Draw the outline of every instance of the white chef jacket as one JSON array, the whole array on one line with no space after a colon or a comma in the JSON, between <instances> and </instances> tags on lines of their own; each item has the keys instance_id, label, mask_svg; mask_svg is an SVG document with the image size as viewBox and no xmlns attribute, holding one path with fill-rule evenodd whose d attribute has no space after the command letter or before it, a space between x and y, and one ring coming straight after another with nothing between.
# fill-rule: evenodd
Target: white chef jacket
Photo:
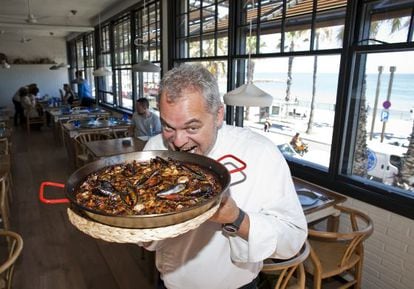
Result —
<instances>
[{"instance_id":1,"label":"white chef jacket","mask_svg":"<svg viewBox=\"0 0 414 289\"><path fill-rule=\"evenodd\" d=\"M270 140L246 128L228 126L224 124L219 130L216 142L208 156L215 159L227 154L232 154L246 162L247 168L241 173L231 174L231 184L228 192L239 207L248 214L250 221L250 227L248 241L238 236L229 237L222 232L221 225L210 221L204 223L196 229L174 238L153 242L145 247L156 252L156 265L167 288L172 289L235 289L251 282L258 274L262 267L262 261L271 256L282 259L290 258L297 253L305 241L307 234L307 223L295 191L288 165L279 150ZM144 150L152 150L167 149L163 143L162 136L158 135L150 139L147 143Z\"/></svg>"}]
</instances>

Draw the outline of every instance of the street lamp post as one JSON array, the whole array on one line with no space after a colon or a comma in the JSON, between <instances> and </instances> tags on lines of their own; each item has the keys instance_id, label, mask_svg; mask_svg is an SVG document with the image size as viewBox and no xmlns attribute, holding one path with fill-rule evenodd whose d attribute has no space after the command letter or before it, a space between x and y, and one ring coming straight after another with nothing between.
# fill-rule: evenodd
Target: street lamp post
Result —
<instances>
[{"instance_id":1,"label":"street lamp post","mask_svg":"<svg viewBox=\"0 0 414 289\"><path fill-rule=\"evenodd\" d=\"M396 68L395 66L390 66L390 76L388 88L387 95L387 105L386 109L388 110L388 109L390 105L390 100L392 88L394 75ZM381 135L381 143L383 142L384 136L385 131L386 123L388 119L384 119L383 122L382 130Z\"/></svg>"}]
</instances>

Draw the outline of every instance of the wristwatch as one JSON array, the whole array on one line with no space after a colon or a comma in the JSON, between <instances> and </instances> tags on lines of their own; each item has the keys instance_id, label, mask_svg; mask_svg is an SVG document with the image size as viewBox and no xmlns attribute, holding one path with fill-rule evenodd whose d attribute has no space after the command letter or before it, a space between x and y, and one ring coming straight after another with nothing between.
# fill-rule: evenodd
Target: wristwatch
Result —
<instances>
[{"instance_id":1,"label":"wristwatch","mask_svg":"<svg viewBox=\"0 0 414 289\"><path fill-rule=\"evenodd\" d=\"M222 229L223 231L229 235L236 235L245 216L245 212L239 208L239 214L235 221L233 223L229 223L223 224Z\"/></svg>"}]
</instances>

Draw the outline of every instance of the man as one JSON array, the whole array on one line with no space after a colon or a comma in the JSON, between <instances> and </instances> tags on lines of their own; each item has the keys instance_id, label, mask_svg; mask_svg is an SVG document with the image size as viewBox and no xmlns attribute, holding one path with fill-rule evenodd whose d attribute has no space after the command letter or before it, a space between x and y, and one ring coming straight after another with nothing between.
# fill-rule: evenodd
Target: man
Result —
<instances>
[{"instance_id":1,"label":"man","mask_svg":"<svg viewBox=\"0 0 414 289\"><path fill-rule=\"evenodd\" d=\"M149 106L149 101L145 98L139 98L136 102L136 112L133 113L132 120L135 137L146 136L153 136L159 134L161 131L161 125L159 117L154 113L150 111Z\"/></svg>"},{"instance_id":2,"label":"man","mask_svg":"<svg viewBox=\"0 0 414 289\"><path fill-rule=\"evenodd\" d=\"M75 72L75 76L76 78L71 82L77 84L78 89L77 93L79 98L81 102L80 105L85 107L89 107L93 105L95 101L92 97L91 89L88 83L83 77L83 72L81 71L77 71Z\"/></svg>"},{"instance_id":3,"label":"man","mask_svg":"<svg viewBox=\"0 0 414 289\"><path fill-rule=\"evenodd\" d=\"M183 65L166 73L161 83L160 112L163 133L150 139L144 150L167 149L205 155L214 159L230 153L247 162L247 167L242 174L232 176L232 184L224 196L220 207L213 217L196 229L174 238L144 244L147 249L156 251L156 263L161 278L159 288L178 289L199 289L216 288L221 289L256 288L257 277L262 267L262 261L271 256L284 259L294 256L302 246L307 236L307 224L295 191L287 163L272 142L248 129L223 125L224 108L221 101L216 80L206 69L198 65Z\"/></svg>"}]
</instances>

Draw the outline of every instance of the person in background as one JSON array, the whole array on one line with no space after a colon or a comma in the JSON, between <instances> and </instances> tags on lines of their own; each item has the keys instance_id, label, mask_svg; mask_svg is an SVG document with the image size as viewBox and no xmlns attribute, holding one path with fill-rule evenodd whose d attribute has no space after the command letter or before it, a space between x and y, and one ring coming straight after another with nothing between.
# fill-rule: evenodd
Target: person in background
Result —
<instances>
[{"instance_id":1,"label":"person in background","mask_svg":"<svg viewBox=\"0 0 414 289\"><path fill-rule=\"evenodd\" d=\"M256 288L258 276L263 264L263 260L270 257L284 259L294 256L304 244L307 236L307 223L296 193L287 163L284 158L271 141L250 129L226 125L223 121L224 113L217 82L213 75L204 66L184 64L167 72L161 82L160 115L162 126L162 133L149 139L144 150L162 150L181 151L206 156L215 159L231 153L246 162L247 166L241 175L232 175L232 185L223 195L220 207L210 219L195 229L176 237L164 240L138 244L149 250L156 250L156 266L160 273L158 288L178 289L243 288Z\"/></svg>"},{"instance_id":2,"label":"person in background","mask_svg":"<svg viewBox=\"0 0 414 289\"><path fill-rule=\"evenodd\" d=\"M159 117L153 112L149 108L149 103L148 99L144 98L139 98L136 102L136 110L132 117L132 124L134 132L134 137L147 136L153 136L159 134L161 131L161 125Z\"/></svg>"},{"instance_id":3,"label":"person in background","mask_svg":"<svg viewBox=\"0 0 414 289\"><path fill-rule=\"evenodd\" d=\"M270 127L272 126L270 119L267 118L264 124L264 130L265 132L269 132L270 131Z\"/></svg>"},{"instance_id":4,"label":"person in background","mask_svg":"<svg viewBox=\"0 0 414 289\"><path fill-rule=\"evenodd\" d=\"M91 89L88 83L83 77L83 72L81 71L76 71L75 76L76 77L72 82L72 83L76 83L78 88L78 97L80 100L80 105L82 106L89 107L96 103L95 102L95 101L92 97Z\"/></svg>"},{"instance_id":5,"label":"person in background","mask_svg":"<svg viewBox=\"0 0 414 289\"><path fill-rule=\"evenodd\" d=\"M15 107L14 121L14 125L17 126L25 122L25 114L23 105L21 101L21 97L20 94L24 92L24 88L26 89L29 94L31 89L32 90L38 87L36 83L32 83L25 86L20 87L16 92L13 97L12 99Z\"/></svg>"},{"instance_id":6,"label":"person in background","mask_svg":"<svg viewBox=\"0 0 414 289\"><path fill-rule=\"evenodd\" d=\"M33 87L24 87L20 89L20 93L21 103L24 110L24 114L26 118L29 117L31 118L35 117L39 117L39 113L37 109L36 103L36 99L35 97L39 90L36 86L31 86Z\"/></svg>"},{"instance_id":7,"label":"person in background","mask_svg":"<svg viewBox=\"0 0 414 289\"><path fill-rule=\"evenodd\" d=\"M303 142L301 137L299 133L296 133L292 138L290 142L290 144L296 152L300 154L302 157L304 154L304 153L308 152L308 145Z\"/></svg>"},{"instance_id":8,"label":"person in background","mask_svg":"<svg viewBox=\"0 0 414 289\"><path fill-rule=\"evenodd\" d=\"M14 125L17 126L25 122L24 111L21 101L21 90L24 89L28 90L27 89L26 87L22 87L17 90L12 99L14 106L15 110L14 117Z\"/></svg>"},{"instance_id":9,"label":"person in background","mask_svg":"<svg viewBox=\"0 0 414 289\"><path fill-rule=\"evenodd\" d=\"M59 90L63 104L68 104L72 105L75 99L74 93L73 92L70 86L70 85L65 83L63 86L63 90L61 89L59 89Z\"/></svg>"}]
</instances>

